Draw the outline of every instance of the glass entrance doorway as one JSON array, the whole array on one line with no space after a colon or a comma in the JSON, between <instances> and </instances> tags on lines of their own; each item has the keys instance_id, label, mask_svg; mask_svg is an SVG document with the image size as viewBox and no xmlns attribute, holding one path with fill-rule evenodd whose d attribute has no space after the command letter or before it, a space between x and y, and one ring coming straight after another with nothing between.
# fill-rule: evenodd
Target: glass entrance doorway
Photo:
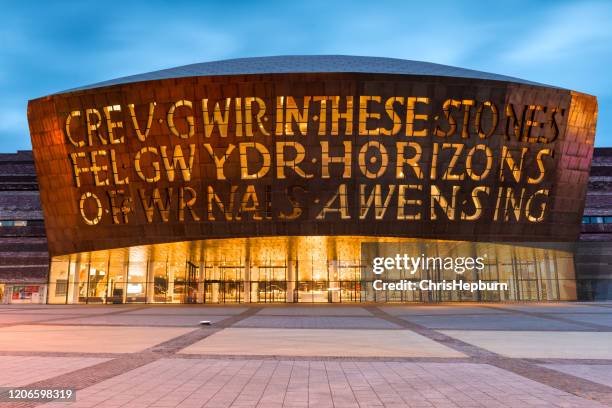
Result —
<instances>
[{"instance_id":1,"label":"glass entrance doorway","mask_svg":"<svg viewBox=\"0 0 612 408\"><path fill-rule=\"evenodd\" d=\"M49 303L330 303L538 300L572 300L576 298L576 284L572 252L563 249L503 243L479 243L374 237L336 236L290 236L280 237L217 239L132 247L54 257L52 261L48 294ZM482 270L459 273L436 266L411 272L403 268L392 268L376 275L372 268L373 257L395 257L397 253L417 257L432 257L462 260L467 256L486 254ZM494 282L507 283L507 287L496 291L429 288L412 290L375 289L373 285L381 279L388 283L411 282L415 285L461 279L467 282Z\"/></svg>"}]
</instances>

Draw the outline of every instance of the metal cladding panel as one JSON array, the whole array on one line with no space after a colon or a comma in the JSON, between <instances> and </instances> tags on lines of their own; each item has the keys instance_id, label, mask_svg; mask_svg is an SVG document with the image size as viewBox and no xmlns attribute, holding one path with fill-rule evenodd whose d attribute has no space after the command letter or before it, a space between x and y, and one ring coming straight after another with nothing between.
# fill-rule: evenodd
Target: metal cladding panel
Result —
<instances>
[{"instance_id":1,"label":"metal cladding panel","mask_svg":"<svg viewBox=\"0 0 612 408\"><path fill-rule=\"evenodd\" d=\"M28 116L51 255L138 245L212 238L290 235L358 235L478 241L569 241L578 239L594 139L597 107L596 97L557 88L497 80L442 76L353 73L268 74L196 76L123 83L59 94L29 101Z\"/></svg>"}]
</instances>

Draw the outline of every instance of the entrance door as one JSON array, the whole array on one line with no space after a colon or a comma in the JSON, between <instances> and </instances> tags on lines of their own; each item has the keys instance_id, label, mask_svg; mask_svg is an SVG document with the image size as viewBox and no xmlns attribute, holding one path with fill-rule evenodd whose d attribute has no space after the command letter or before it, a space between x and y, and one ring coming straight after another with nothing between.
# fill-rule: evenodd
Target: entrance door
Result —
<instances>
[{"instance_id":1,"label":"entrance door","mask_svg":"<svg viewBox=\"0 0 612 408\"><path fill-rule=\"evenodd\" d=\"M331 302L329 286L329 281L299 281L297 285L298 302L303 303L324 303Z\"/></svg>"},{"instance_id":2,"label":"entrance door","mask_svg":"<svg viewBox=\"0 0 612 408\"><path fill-rule=\"evenodd\" d=\"M287 265L269 265L252 266L251 270L252 276L254 276L259 280L251 282L251 302L278 303L284 303L287 299Z\"/></svg>"},{"instance_id":3,"label":"entrance door","mask_svg":"<svg viewBox=\"0 0 612 408\"><path fill-rule=\"evenodd\" d=\"M197 265L189 261L187 261L186 279L184 293L184 303L192 304L197 303L197 293L198 273L199 269Z\"/></svg>"},{"instance_id":4,"label":"entrance door","mask_svg":"<svg viewBox=\"0 0 612 408\"><path fill-rule=\"evenodd\" d=\"M251 282L251 302L276 303L282 303L286 302L287 281L260 281L258 282ZM253 299L253 295L257 296Z\"/></svg>"}]
</instances>

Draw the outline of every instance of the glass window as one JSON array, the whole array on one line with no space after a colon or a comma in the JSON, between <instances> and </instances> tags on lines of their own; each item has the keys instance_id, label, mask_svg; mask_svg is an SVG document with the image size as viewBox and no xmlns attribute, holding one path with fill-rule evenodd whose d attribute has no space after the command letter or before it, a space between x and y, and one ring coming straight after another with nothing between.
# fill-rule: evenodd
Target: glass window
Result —
<instances>
[{"instance_id":1,"label":"glass window","mask_svg":"<svg viewBox=\"0 0 612 408\"><path fill-rule=\"evenodd\" d=\"M604 218L604 223L612 223L612 216L607 216L605 217Z\"/></svg>"},{"instance_id":2,"label":"glass window","mask_svg":"<svg viewBox=\"0 0 612 408\"><path fill-rule=\"evenodd\" d=\"M582 224L590 224L590 217L586 216L582 217Z\"/></svg>"},{"instance_id":3,"label":"glass window","mask_svg":"<svg viewBox=\"0 0 612 408\"><path fill-rule=\"evenodd\" d=\"M56 257L52 259L50 267L49 289L48 302L51 304L63 304L67 302L68 298L68 292L69 276L70 264L69 257Z\"/></svg>"},{"instance_id":4,"label":"glass window","mask_svg":"<svg viewBox=\"0 0 612 408\"><path fill-rule=\"evenodd\" d=\"M93 259L90 265L88 275L88 296L87 303L106 303L108 293L107 289L108 279L108 263L106 254L102 254L94 261Z\"/></svg>"},{"instance_id":5,"label":"glass window","mask_svg":"<svg viewBox=\"0 0 612 408\"><path fill-rule=\"evenodd\" d=\"M1 220L0 222L0 226L6 227L19 226L19 227L23 226L27 226L28 222L29 221L23 220Z\"/></svg>"},{"instance_id":6,"label":"glass window","mask_svg":"<svg viewBox=\"0 0 612 408\"><path fill-rule=\"evenodd\" d=\"M78 262L77 269L77 273L78 279L76 282L78 285L78 303L86 303L88 294L87 293L88 284L89 264L89 260L85 261Z\"/></svg>"},{"instance_id":7,"label":"glass window","mask_svg":"<svg viewBox=\"0 0 612 408\"><path fill-rule=\"evenodd\" d=\"M133 262L130 260L128 266L128 278L125 286L126 292L126 302L131 303L141 303L146 301L146 286L147 266L147 262L138 260Z\"/></svg>"}]
</instances>

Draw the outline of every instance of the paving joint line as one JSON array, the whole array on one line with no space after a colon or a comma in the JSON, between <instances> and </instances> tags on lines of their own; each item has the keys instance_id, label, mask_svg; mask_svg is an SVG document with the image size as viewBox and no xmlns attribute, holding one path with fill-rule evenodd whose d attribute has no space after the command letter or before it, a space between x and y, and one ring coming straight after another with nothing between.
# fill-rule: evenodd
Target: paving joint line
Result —
<instances>
[{"instance_id":1,"label":"paving joint line","mask_svg":"<svg viewBox=\"0 0 612 408\"><path fill-rule=\"evenodd\" d=\"M162 358L185 358L218 359L232 358L239 359L257 359L305 361L366 361L445 362L452 363L460 361L493 365L499 368L577 396L607 404L612 404L612 388L537 365L559 360L539 359L520 359L508 358L443 334L434 330L389 314L377 306L364 306L373 316L390 322L466 354L467 358L407 358L348 357L350 358L315 356L302 357L296 356L240 356L175 354L180 350L225 328L231 327L238 322L258 313L262 308L252 307L237 315L231 316L217 323L212 327L202 327L138 353L129 353L117 355L107 354L113 359L47 379L26 385L26 387L51 388L63 386L80 390L151 363ZM10 405L17 407L35 407L43 402L29 402ZM79 356L100 357L99 353L61 353L62 356L79 354ZM109 314L119 314L132 311L137 309L110 312ZM0 355L14 355L19 353L8 353L0 352ZM605 360L595 360L597 364L605 364ZM35 352L22 355L37 355Z\"/></svg>"},{"instance_id":2,"label":"paving joint line","mask_svg":"<svg viewBox=\"0 0 612 408\"><path fill-rule=\"evenodd\" d=\"M441 344L472 357L483 364L488 364L523 377L588 400L594 400L601 403L612 406L612 387L611 387L535 364L526 359L516 358L509 358L451 337L437 331L392 315L386 312L377 306L368 306L368 310L380 318L399 325L414 332Z\"/></svg>"},{"instance_id":3,"label":"paving joint line","mask_svg":"<svg viewBox=\"0 0 612 408\"><path fill-rule=\"evenodd\" d=\"M257 313L262 309L254 307L236 315L231 316L217 323L214 328L204 327L195 329L185 334L146 349L141 352L117 357L110 360L43 380L28 384L19 388L37 388L41 389L60 388L71 388L78 391L114 377L118 376L176 353L184 348ZM33 402L18 403L11 406L22 408L29 408L38 406L47 402ZM111 314L118 314L122 311L117 311Z\"/></svg>"},{"instance_id":4,"label":"paving joint line","mask_svg":"<svg viewBox=\"0 0 612 408\"><path fill-rule=\"evenodd\" d=\"M80 315L74 315L67 317L65 316L61 317L57 317L49 319L40 320L32 322L24 322L10 323L0 324L0 328L11 327L23 325L52 325L52 322L56 321L69 320L73 320L83 318L83 315L79 314ZM92 316L93 315L87 315L90 317L96 317L103 316L116 315L144 309L145 309L149 306L142 306L134 307L134 308L112 311L107 313L103 313Z\"/></svg>"},{"instance_id":5,"label":"paving joint line","mask_svg":"<svg viewBox=\"0 0 612 408\"><path fill-rule=\"evenodd\" d=\"M530 312L522 310L510 309L506 309L498 306L492 305L482 305L482 307L495 310L503 310L509 313L552 320L580 326L599 332L612 332L612 327L604 325L600 325L595 323L581 322L566 318L561 317L553 316L544 312Z\"/></svg>"}]
</instances>

